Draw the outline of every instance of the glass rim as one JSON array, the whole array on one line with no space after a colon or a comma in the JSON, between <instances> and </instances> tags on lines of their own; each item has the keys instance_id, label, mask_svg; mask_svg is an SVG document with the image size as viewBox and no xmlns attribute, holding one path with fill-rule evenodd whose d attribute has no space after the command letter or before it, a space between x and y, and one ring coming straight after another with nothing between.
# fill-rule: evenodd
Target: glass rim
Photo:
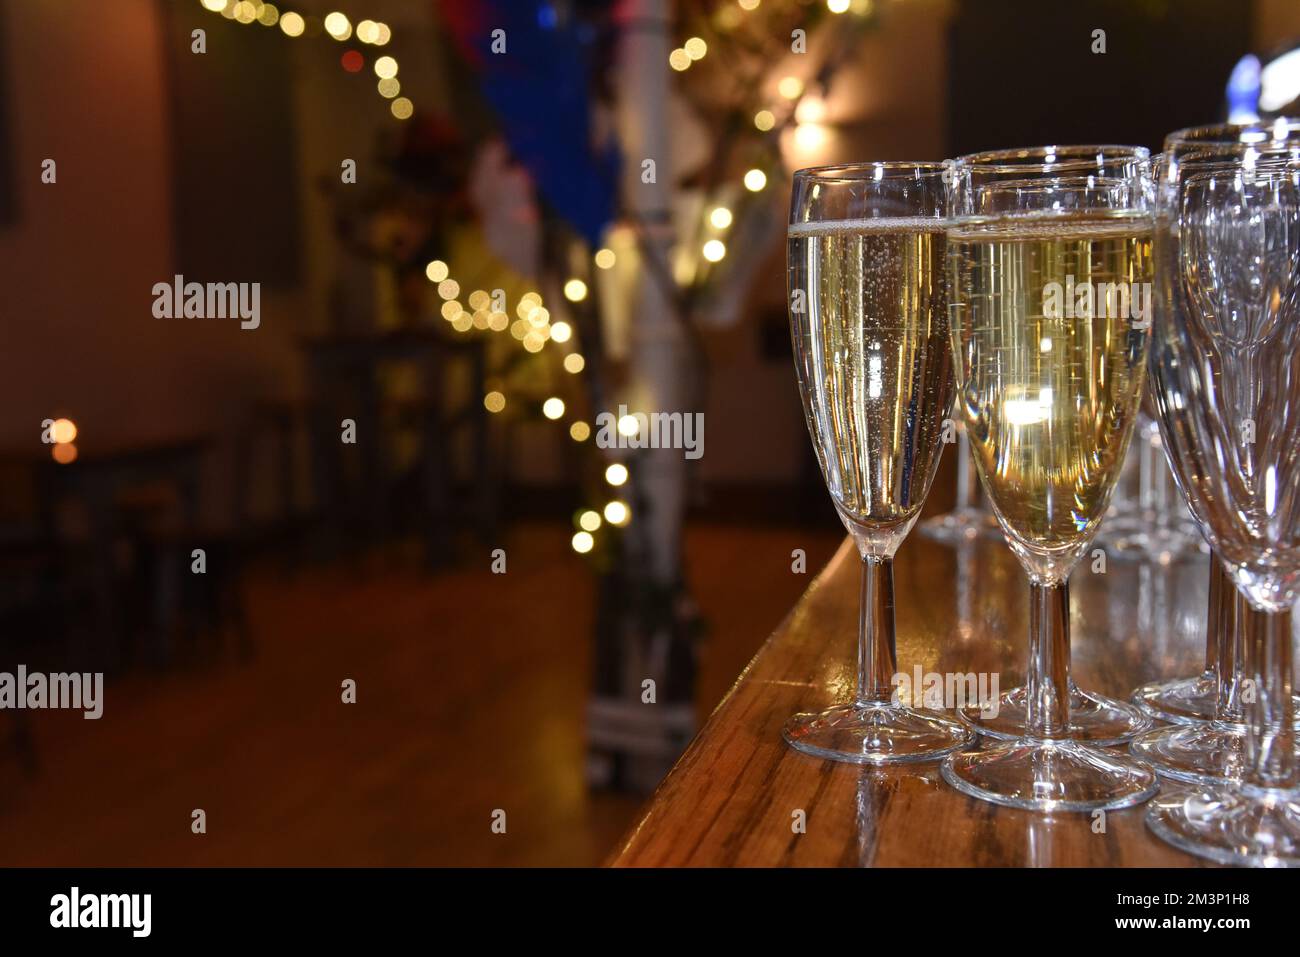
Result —
<instances>
[{"instance_id":1,"label":"glass rim","mask_svg":"<svg viewBox=\"0 0 1300 957\"><path fill-rule=\"evenodd\" d=\"M1147 147L1117 144L1068 144L1058 146L1050 145L981 151L964 155L954 160L957 166L976 169L980 172L1009 173L1064 171L1080 168L1095 168L1098 154L1103 160L1150 162L1151 152ZM1049 155L1053 157L1050 161L1045 158Z\"/></svg>"},{"instance_id":2,"label":"glass rim","mask_svg":"<svg viewBox=\"0 0 1300 957\"><path fill-rule=\"evenodd\" d=\"M1243 123L1224 123L1206 124L1182 128L1171 132L1165 136L1162 149L1166 152L1176 146L1202 145L1216 147L1237 147L1258 146L1270 140L1281 141L1276 131L1284 130L1288 133L1300 132L1300 117L1280 116L1271 121L1260 120ZM1250 139L1242 139L1242 134L1251 135Z\"/></svg>"},{"instance_id":3,"label":"glass rim","mask_svg":"<svg viewBox=\"0 0 1300 957\"><path fill-rule=\"evenodd\" d=\"M951 160L933 161L888 160L826 165L797 169L792 178L828 182L856 182L871 181L877 178L873 174L878 170L884 170L887 175L879 178L899 179L898 173L909 173L916 177L941 176L953 165Z\"/></svg>"},{"instance_id":4,"label":"glass rim","mask_svg":"<svg viewBox=\"0 0 1300 957\"><path fill-rule=\"evenodd\" d=\"M1236 164L1228 163L1204 163L1191 165L1186 171L1186 175L1180 178L1179 185L1184 192L1190 185L1224 178L1227 173L1235 178L1243 173L1243 168ZM1255 179L1272 179L1280 176L1294 178L1300 175L1300 158L1294 158L1283 164L1266 164L1254 167L1251 171Z\"/></svg>"}]
</instances>

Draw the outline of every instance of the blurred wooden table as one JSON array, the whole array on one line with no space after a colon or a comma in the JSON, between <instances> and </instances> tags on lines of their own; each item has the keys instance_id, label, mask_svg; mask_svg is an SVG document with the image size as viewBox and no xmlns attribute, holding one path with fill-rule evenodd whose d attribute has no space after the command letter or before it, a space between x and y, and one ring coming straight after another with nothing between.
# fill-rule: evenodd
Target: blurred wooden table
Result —
<instances>
[{"instance_id":1,"label":"blurred wooden table","mask_svg":"<svg viewBox=\"0 0 1300 957\"><path fill-rule=\"evenodd\" d=\"M609 863L620 866L1191 866L1200 862L1150 836L1143 823L1144 807L1108 812L1102 834L1089 814L1040 815L976 801L950 789L940 777L937 761L891 770L824 762L795 752L782 742L781 727L788 716L850 698L854 682L859 560L848 540L757 654L656 793ZM1019 566L1002 542L980 542L954 547L930 542L914 532L901 548L895 566L899 669L910 674L918 663L927 672L997 672L1002 691L1020 683L1027 649L1027 583ZM1094 573L1086 557L1072 576L1073 676L1085 688L1123 697L1144 680L1197 673L1203 665L1208 559L1196 558L1168 567L1119 562L1111 555L1104 573ZM791 825L799 809L806 813L806 833L795 833Z\"/></svg>"}]
</instances>

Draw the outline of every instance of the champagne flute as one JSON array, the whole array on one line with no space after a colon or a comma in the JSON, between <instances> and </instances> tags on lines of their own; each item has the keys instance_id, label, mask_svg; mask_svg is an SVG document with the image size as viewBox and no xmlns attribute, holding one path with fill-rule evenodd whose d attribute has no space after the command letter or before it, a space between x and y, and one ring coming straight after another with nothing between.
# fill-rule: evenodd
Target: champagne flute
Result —
<instances>
[{"instance_id":1,"label":"champagne flute","mask_svg":"<svg viewBox=\"0 0 1300 957\"><path fill-rule=\"evenodd\" d=\"M974 395L975 400L1003 405L997 412L1006 431L984 440L973 445L982 480L1013 550L1032 574L1056 576L1064 587L1071 569L1092 541L1120 474L1135 420L1127 415L1128 393L1098 395L1079 375L1095 369L1103 386L1142 393L1142 362L1135 377L1126 370L1138 357L1129 346L1144 348L1145 335L1124 338L1119 331L1144 332L1132 316L1150 303L1150 234L1133 239L1107 231L1122 223L1149 225L1150 170L1131 165L1148 159L1114 147L1043 147L1038 150L1000 151L968 157L954 201L965 206L971 241L962 247L972 255L995 258L965 263L968 298L960 304L971 336L958 360L971 360L968 370L982 377L973 390L1002 389L1001 395ZM1078 688L1070 676L1068 635L1062 660L1069 697L1069 737L1103 746L1125 743L1151 727L1151 719L1136 706ZM1029 733L1030 684L1002 693L998 709L963 708L960 717L988 737L1012 741ZM993 324L1020 322L1041 330L1041 338L1029 342L1018 327L1001 334ZM971 407L972 395L965 397L968 430L994 410ZM1060 427L1055 418L1074 419L1070 405L1100 421ZM1057 240L1051 230L1072 223L1084 226L1082 233ZM1064 569L1042 557L1033 560L1034 551L1063 557ZM1122 313L1080 322L1084 311ZM1000 509L989 483L998 480L1005 504ZM1033 481L1007 468L1038 472ZM1052 378L1060 376L1067 391L1058 394ZM995 444L1010 440L1022 447L1014 451ZM1002 244L997 234L1005 225L1010 241ZM1117 256L1115 262L1098 262L1097 256ZM1141 268L1146 279L1128 273Z\"/></svg>"},{"instance_id":2,"label":"champagne flute","mask_svg":"<svg viewBox=\"0 0 1300 957\"><path fill-rule=\"evenodd\" d=\"M1159 312L1151 367L1168 453L1190 510L1250 608L1242 627L1243 672L1248 694L1242 693L1244 767L1240 777L1169 793L1151 806L1146 821L1157 836L1189 852L1221 863L1300 867L1300 764L1294 724L1291 614L1300 592L1300 259L1300 145L1291 139L1288 121L1242 132L1233 145L1213 144L1171 163L1157 196L1170 230L1160 234L1162 268L1177 270L1167 281L1181 292L1183 308Z\"/></svg>"},{"instance_id":3,"label":"champagne flute","mask_svg":"<svg viewBox=\"0 0 1300 957\"><path fill-rule=\"evenodd\" d=\"M1234 774L1240 767L1243 726L1236 686L1240 680L1243 657L1236 645L1236 616L1249 614L1229 582L1218 556L1211 555L1205 667L1197 676L1147 683L1134 691L1131 700L1154 718L1186 726L1215 721L1217 728L1186 731L1164 728L1146 735L1134 753L1153 763L1157 770L1188 780L1200 775L1219 776ZM1215 124L1176 131L1165 138L1163 154L1155 165L1156 190L1169 190L1176 181L1182 159L1221 146L1264 140L1273 146L1300 143L1300 121L1283 119L1267 124ZM1182 284L1178 282L1176 217L1159 202L1156 217L1156 254L1164 259L1157 264L1155 311L1170 310L1173 315L1186 309ZM1171 440L1162 434L1162 448Z\"/></svg>"},{"instance_id":4,"label":"champagne flute","mask_svg":"<svg viewBox=\"0 0 1300 957\"><path fill-rule=\"evenodd\" d=\"M792 338L797 376L810 436L837 513L857 546L862 564L856 694L852 700L823 711L793 715L784 728L784 739L798 751L838 761L873 764L931 759L967 746L974 736L958 721L896 701L894 677L896 673L892 557L917 519L936 472L953 393L945 265L946 167L938 163L882 162L803 170L795 173L788 240L788 274Z\"/></svg>"},{"instance_id":5,"label":"champagne flute","mask_svg":"<svg viewBox=\"0 0 1300 957\"><path fill-rule=\"evenodd\" d=\"M1131 438L1145 379L1152 269L1149 153L1138 147L1062 146L982 153L957 160L952 193L953 221L948 233L951 286L951 324L958 395L981 480L1008 544L1027 572L1030 585L1030 657L1026 684L1001 701L1011 718L994 724L967 710L963 716L993 738L1017 735L979 751L948 756L941 767L945 781L968 795L999 804L1040 811L1083 811L1130 806L1155 793L1156 776L1145 764L1094 746L1097 740L1120 740L1150 725L1135 707L1074 688L1069 677L1069 573L1090 545L1107 506Z\"/></svg>"}]
</instances>

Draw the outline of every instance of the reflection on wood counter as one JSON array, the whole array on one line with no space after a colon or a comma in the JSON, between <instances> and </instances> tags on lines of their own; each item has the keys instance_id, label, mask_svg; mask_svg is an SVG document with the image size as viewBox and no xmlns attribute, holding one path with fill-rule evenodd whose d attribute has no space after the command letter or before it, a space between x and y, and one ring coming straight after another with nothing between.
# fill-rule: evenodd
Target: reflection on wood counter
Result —
<instances>
[{"instance_id":1,"label":"reflection on wood counter","mask_svg":"<svg viewBox=\"0 0 1300 957\"><path fill-rule=\"evenodd\" d=\"M849 699L854 691L858 589L858 556L847 540L780 627L762 647L647 806L647 810L609 861L617 866L1194 866L1201 862L1154 839L1144 828L1142 806L1101 815L1069 814L1043 815L1005 808L964 797L942 782L937 762L879 768L839 764L802 755L785 746L780 731L788 716ZM913 534L899 551L895 569L899 672L996 673L1003 691L1021 682L1027 649L1027 589L1023 572L1004 544L987 540L950 548ZM1143 681L1197 673L1203 665L1208 562L1202 558L1167 567L1110 561L1100 575L1082 561L1071 578L1073 674L1081 686L1122 698Z\"/></svg>"}]
</instances>

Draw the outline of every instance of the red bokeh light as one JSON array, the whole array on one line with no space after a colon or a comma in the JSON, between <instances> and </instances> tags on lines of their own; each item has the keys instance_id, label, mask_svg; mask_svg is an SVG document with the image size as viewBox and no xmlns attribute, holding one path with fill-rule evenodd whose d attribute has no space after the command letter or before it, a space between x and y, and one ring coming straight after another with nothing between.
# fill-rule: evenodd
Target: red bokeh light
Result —
<instances>
[{"instance_id":1,"label":"red bokeh light","mask_svg":"<svg viewBox=\"0 0 1300 957\"><path fill-rule=\"evenodd\" d=\"M342 55L341 59L341 63L344 69L351 73L359 73L364 67L365 63L363 55L359 51L353 50L349 50Z\"/></svg>"}]
</instances>

